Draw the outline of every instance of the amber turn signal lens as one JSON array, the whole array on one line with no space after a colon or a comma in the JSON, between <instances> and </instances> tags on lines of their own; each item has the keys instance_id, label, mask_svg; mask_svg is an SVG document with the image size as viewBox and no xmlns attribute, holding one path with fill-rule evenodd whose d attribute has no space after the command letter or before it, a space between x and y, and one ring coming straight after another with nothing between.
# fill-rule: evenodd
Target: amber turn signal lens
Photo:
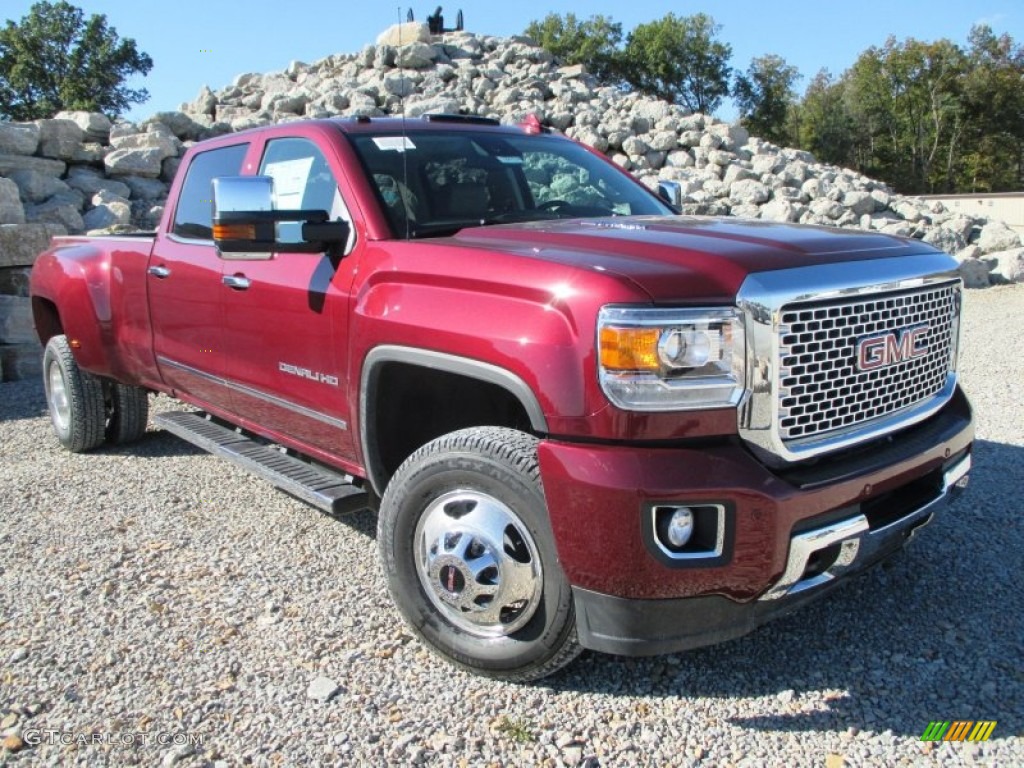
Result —
<instances>
[{"instance_id":1,"label":"amber turn signal lens","mask_svg":"<svg viewBox=\"0 0 1024 768\"><path fill-rule=\"evenodd\" d=\"M600 332L600 357L602 367L607 370L630 371L655 371L659 370L658 352L659 328L624 328L604 326Z\"/></svg>"},{"instance_id":2,"label":"amber turn signal lens","mask_svg":"<svg viewBox=\"0 0 1024 768\"><path fill-rule=\"evenodd\" d=\"M256 240L256 229L254 224L226 224L214 223L213 228L213 235L215 240Z\"/></svg>"}]
</instances>

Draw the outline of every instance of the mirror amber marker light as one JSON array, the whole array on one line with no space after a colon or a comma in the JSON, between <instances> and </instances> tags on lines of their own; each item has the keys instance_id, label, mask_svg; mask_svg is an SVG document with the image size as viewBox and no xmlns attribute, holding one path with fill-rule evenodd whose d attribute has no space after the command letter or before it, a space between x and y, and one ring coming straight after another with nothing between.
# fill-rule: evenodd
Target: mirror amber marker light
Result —
<instances>
[{"instance_id":1,"label":"mirror amber marker light","mask_svg":"<svg viewBox=\"0 0 1024 768\"><path fill-rule=\"evenodd\" d=\"M256 230L255 225L251 224L227 223L213 223L213 235L215 240L256 240Z\"/></svg>"}]
</instances>

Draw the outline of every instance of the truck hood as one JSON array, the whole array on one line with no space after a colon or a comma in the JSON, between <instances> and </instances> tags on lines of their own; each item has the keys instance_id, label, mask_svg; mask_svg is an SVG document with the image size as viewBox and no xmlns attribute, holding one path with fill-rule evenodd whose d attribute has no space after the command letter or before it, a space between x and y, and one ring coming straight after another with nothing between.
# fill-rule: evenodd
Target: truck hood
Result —
<instances>
[{"instance_id":1,"label":"truck hood","mask_svg":"<svg viewBox=\"0 0 1024 768\"><path fill-rule=\"evenodd\" d=\"M748 274L784 269L824 262L861 261L935 251L932 247L917 241L877 233L781 223L706 217L673 216L665 217L619 217L559 220L463 229L451 239L461 245L513 253L615 274L633 281L656 302L691 298L731 301Z\"/></svg>"}]
</instances>

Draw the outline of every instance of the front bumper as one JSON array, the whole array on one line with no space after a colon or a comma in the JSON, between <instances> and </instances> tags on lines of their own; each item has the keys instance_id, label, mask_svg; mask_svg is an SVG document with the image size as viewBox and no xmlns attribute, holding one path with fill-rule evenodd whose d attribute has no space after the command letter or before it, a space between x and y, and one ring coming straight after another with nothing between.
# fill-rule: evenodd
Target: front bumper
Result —
<instances>
[{"instance_id":1,"label":"front bumper","mask_svg":"<svg viewBox=\"0 0 1024 768\"><path fill-rule=\"evenodd\" d=\"M574 589L577 630L582 645L593 650L628 656L640 656L676 652L726 641L747 634L768 621L788 614L825 594L838 583L839 577L862 571L879 562L900 547L933 518L935 512L965 485L971 461L969 453L945 473L945 488L939 497L897 520L873 531L866 516L859 514L793 535L785 572L759 599L742 603L720 596L704 596L680 599L642 600L621 598L578 588ZM814 556L836 546L840 552L830 567L808 571Z\"/></svg>"},{"instance_id":2,"label":"front bumper","mask_svg":"<svg viewBox=\"0 0 1024 768\"><path fill-rule=\"evenodd\" d=\"M560 563L574 591L579 634L584 647L630 655L662 653L705 645L745 634L771 618L782 615L825 592L843 576L865 569L902 545L967 479L973 430L969 403L959 390L948 405L930 419L859 452L786 471L769 470L736 440L681 447L652 448L543 442L539 451L543 482ZM673 562L657 556L644 515L652 504L721 505L727 512L726 547L721 557Z\"/></svg>"}]
</instances>

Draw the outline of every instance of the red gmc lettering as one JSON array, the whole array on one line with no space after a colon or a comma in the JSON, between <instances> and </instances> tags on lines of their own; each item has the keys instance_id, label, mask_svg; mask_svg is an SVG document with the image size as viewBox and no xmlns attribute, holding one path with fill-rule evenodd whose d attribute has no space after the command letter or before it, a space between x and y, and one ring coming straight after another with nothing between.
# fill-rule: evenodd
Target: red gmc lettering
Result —
<instances>
[{"instance_id":1,"label":"red gmc lettering","mask_svg":"<svg viewBox=\"0 0 1024 768\"><path fill-rule=\"evenodd\" d=\"M922 356L927 353L927 335L931 326L925 325L908 329L898 336L892 332L882 335L863 339L858 342L857 366L860 371L868 371L887 366Z\"/></svg>"}]
</instances>

